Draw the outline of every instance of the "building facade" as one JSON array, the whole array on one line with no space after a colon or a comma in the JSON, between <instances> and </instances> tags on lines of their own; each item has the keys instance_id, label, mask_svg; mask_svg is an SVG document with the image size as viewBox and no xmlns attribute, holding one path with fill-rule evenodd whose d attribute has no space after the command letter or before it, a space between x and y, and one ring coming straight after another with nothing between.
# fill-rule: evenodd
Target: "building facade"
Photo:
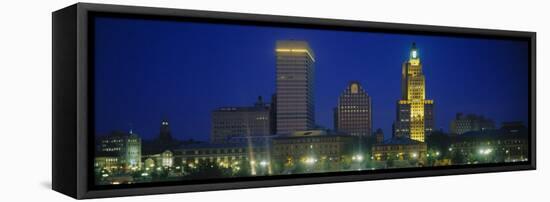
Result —
<instances>
[{"instance_id":1,"label":"building facade","mask_svg":"<svg viewBox=\"0 0 550 202\"><path fill-rule=\"evenodd\" d=\"M425 77L423 73L422 66L415 43L413 43L411 48L409 60L404 63L402 69L402 77L401 82L402 94L401 99L397 103L397 118L394 127L394 137L405 137L422 142L425 142L425 136L430 134L433 130L434 126L434 101L432 100L426 99Z\"/></svg>"},{"instance_id":2,"label":"building facade","mask_svg":"<svg viewBox=\"0 0 550 202\"><path fill-rule=\"evenodd\" d=\"M373 145L372 151L373 159L377 161L398 160L405 160L424 161L427 153L427 145L423 142L418 141L404 137L393 137L395 138L388 139L379 144Z\"/></svg>"},{"instance_id":3,"label":"building facade","mask_svg":"<svg viewBox=\"0 0 550 202\"><path fill-rule=\"evenodd\" d=\"M461 135L468 132L475 131L495 130L495 125L493 120L489 119L486 118L480 115L471 114L465 115L461 113L457 113L455 119L452 120L450 124L450 133L453 135Z\"/></svg>"},{"instance_id":4,"label":"building facade","mask_svg":"<svg viewBox=\"0 0 550 202\"><path fill-rule=\"evenodd\" d=\"M302 132L298 132L290 136L285 136L273 138L272 143L272 155L274 160L279 164L288 165L286 164L309 163L313 163L321 161L325 161L340 162L344 155L353 156L354 143L358 140L354 136L335 134L327 134L323 132L315 131L306 131Z\"/></svg>"},{"instance_id":5,"label":"building facade","mask_svg":"<svg viewBox=\"0 0 550 202\"><path fill-rule=\"evenodd\" d=\"M449 151L453 157L453 164L487 163L512 162L527 161L529 156L529 133L524 126L516 126L511 130L503 124L502 128L494 130L474 131L467 132L461 135L454 136L450 145Z\"/></svg>"},{"instance_id":6,"label":"building facade","mask_svg":"<svg viewBox=\"0 0 550 202\"><path fill-rule=\"evenodd\" d=\"M114 132L109 135L98 140L98 146L96 152L95 164L96 168L111 170L135 170L141 168L141 138L136 134L130 131L130 133L118 132Z\"/></svg>"},{"instance_id":7,"label":"building facade","mask_svg":"<svg viewBox=\"0 0 550 202\"><path fill-rule=\"evenodd\" d=\"M315 70L314 65L315 61L313 52L306 41L291 41L283 40L276 43L276 119L276 132L279 134L289 134L296 131L312 129L315 127L314 88L314 78Z\"/></svg>"},{"instance_id":8,"label":"building facade","mask_svg":"<svg viewBox=\"0 0 550 202\"><path fill-rule=\"evenodd\" d=\"M361 85L357 81L351 82L340 96L338 101L338 105L335 111L335 130L355 136L371 136L372 132L371 99Z\"/></svg>"},{"instance_id":9,"label":"building facade","mask_svg":"<svg viewBox=\"0 0 550 202\"><path fill-rule=\"evenodd\" d=\"M272 130L270 125L271 121L270 119L272 115L270 112L270 106L264 103L261 96L260 96L254 106L246 107L222 107L217 109L212 112L212 116L211 143L218 144L228 143L230 139L238 137L261 136L266 136L270 134Z\"/></svg>"},{"instance_id":10,"label":"building facade","mask_svg":"<svg viewBox=\"0 0 550 202\"><path fill-rule=\"evenodd\" d=\"M176 159L179 159L177 163L183 165L188 169L193 169L202 164L216 164L221 167L226 168L231 168L237 172L242 168L247 167L250 169L248 175L265 174L271 174L271 162L269 148L269 142L256 142L250 144L246 143L230 144L198 144L192 145L176 150Z\"/></svg>"},{"instance_id":11,"label":"building facade","mask_svg":"<svg viewBox=\"0 0 550 202\"><path fill-rule=\"evenodd\" d=\"M144 156L144 165L147 171L153 170L150 168L152 168L156 167L157 169L160 167L165 168L169 168L174 166L174 156L173 152L169 150L166 150L161 153L150 155Z\"/></svg>"}]
</instances>

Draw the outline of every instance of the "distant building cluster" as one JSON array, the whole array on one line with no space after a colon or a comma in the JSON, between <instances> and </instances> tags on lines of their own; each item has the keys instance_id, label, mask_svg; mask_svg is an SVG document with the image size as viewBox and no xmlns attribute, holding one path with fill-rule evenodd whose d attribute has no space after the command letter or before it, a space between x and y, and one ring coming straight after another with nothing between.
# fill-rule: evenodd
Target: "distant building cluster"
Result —
<instances>
[{"instance_id":1,"label":"distant building cluster","mask_svg":"<svg viewBox=\"0 0 550 202\"><path fill-rule=\"evenodd\" d=\"M260 96L252 106L225 106L211 110L211 121L210 141L204 142L190 140L182 141L172 137L169 120L165 119L160 122L159 134L155 140L143 140L133 132L115 132L99 137L96 141L95 171L97 184L112 184L247 176L361 170L412 167L439 166L484 163L526 161L528 155L527 128L520 122L506 122L497 130L493 121L480 115L458 113L450 125L450 135L434 130L435 124L434 101L426 98L425 78L418 50L413 42L408 61L403 62L401 80L401 99L397 101L396 118L392 128L391 138L386 139L381 129L374 130L372 126L372 101L365 88L357 81L350 81L342 91L333 110L334 130L324 129L315 124L315 53L306 41L276 41L276 89L269 104Z\"/></svg>"}]
</instances>

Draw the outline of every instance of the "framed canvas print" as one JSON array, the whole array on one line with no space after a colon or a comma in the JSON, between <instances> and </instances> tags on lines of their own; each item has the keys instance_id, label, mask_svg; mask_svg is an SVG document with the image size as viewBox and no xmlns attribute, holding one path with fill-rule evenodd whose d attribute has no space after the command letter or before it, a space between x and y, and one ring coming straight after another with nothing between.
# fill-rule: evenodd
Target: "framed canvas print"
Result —
<instances>
[{"instance_id":1,"label":"framed canvas print","mask_svg":"<svg viewBox=\"0 0 550 202\"><path fill-rule=\"evenodd\" d=\"M198 191L367 180L535 169L535 32L525 32L279 16L79 3L53 13L53 189L76 198L87 198Z\"/></svg>"}]
</instances>

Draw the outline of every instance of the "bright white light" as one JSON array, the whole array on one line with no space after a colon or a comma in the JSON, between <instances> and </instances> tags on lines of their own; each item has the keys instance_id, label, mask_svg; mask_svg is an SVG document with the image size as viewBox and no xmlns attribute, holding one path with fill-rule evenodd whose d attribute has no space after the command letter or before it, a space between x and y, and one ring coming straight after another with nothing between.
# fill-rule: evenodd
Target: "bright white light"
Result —
<instances>
[{"instance_id":1,"label":"bright white light","mask_svg":"<svg viewBox=\"0 0 550 202\"><path fill-rule=\"evenodd\" d=\"M352 156L352 160L359 161L359 162L363 160L363 156L359 154Z\"/></svg>"},{"instance_id":2,"label":"bright white light","mask_svg":"<svg viewBox=\"0 0 550 202\"><path fill-rule=\"evenodd\" d=\"M312 164L316 162L316 159L312 157L307 157L309 158L306 158L305 162L308 164Z\"/></svg>"},{"instance_id":3,"label":"bright white light","mask_svg":"<svg viewBox=\"0 0 550 202\"><path fill-rule=\"evenodd\" d=\"M435 155L438 156L440 155L440 152L436 152Z\"/></svg>"},{"instance_id":4,"label":"bright white light","mask_svg":"<svg viewBox=\"0 0 550 202\"><path fill-rule=\"evenodd\" d=\"M262 161L261 160L260 165L264 167L267 166L268 162L266 161Z\"/></svg>"},{"instance_id":5,"label":"bright white light","mask_svg":"<svg viewBox=\"0 0 550 202\"><path fill-rule=\"evenodd\" d=\"M416 153L412 153L412 157L415 158L419 155Z\"/></svg>"},{"instance_id":6,"label":"bright white light","mask_svg":"<svg viewBox=\"0 0 550 202\"><path fill-rule=\"evenodd\" d=\"M141 176L148 176L148 173L142 173Z\"/></svg>"},{"instance_id":7,"label":"bright white light","mask_svg":"<svg viewBox=\"0 0 550 202\"><path fill-rule=\"evenodd\" d=\"M413 51L412 52L412 56L413 58L417 58L417 51L415 50Z\"/></svg>"},{"instance_id":8,"label":"bright white light","mask_svg":"<svg viewBox=\"0 0 550 202\"><path fill-rule=\"evenodd\" d=\"M479 154L486 155L490 154L493 150L491 149L480 149L479 152Z\"/></svg>"}]
</instances>

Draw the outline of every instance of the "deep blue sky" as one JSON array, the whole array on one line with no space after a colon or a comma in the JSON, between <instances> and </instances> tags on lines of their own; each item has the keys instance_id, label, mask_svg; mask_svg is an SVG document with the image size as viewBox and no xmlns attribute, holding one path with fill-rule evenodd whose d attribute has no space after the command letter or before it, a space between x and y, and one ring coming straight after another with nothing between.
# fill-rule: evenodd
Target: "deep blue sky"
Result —
<instances>
[{"instance_id":1,"label":"deep blue sky","mask_svg":"<svg viewBox=\"0 0 550 202\"><path fill-rule=\"evenodd\" d=\"M162 118L169 118L173 135L180 139L208 140L210 132L210 111L221 106L240 106L251 105L260 95L267 99L275 92L275 41L287 39L306 40L316 54L316 79L315 83L316 119L319 125L332 128L332 108L336 106L338 97L350 80L358 80L372 97L373 128L382 128L388 138L391 134L391 125L395 118L395 103L400 97L400 79L402 64L408 57L411 42L416 42L426 76L427 98L435 101L436 126L447 131L451 120L457 112L476 113L492 118L497 122L519 120L526 123L528 118L528 46L527 42L485 39L374 33L218 24L98 17L95 22L95 120L96 134L105 134L111 131L132 129L147 140L157 136Z\"/></svg>"}]
</instances>

